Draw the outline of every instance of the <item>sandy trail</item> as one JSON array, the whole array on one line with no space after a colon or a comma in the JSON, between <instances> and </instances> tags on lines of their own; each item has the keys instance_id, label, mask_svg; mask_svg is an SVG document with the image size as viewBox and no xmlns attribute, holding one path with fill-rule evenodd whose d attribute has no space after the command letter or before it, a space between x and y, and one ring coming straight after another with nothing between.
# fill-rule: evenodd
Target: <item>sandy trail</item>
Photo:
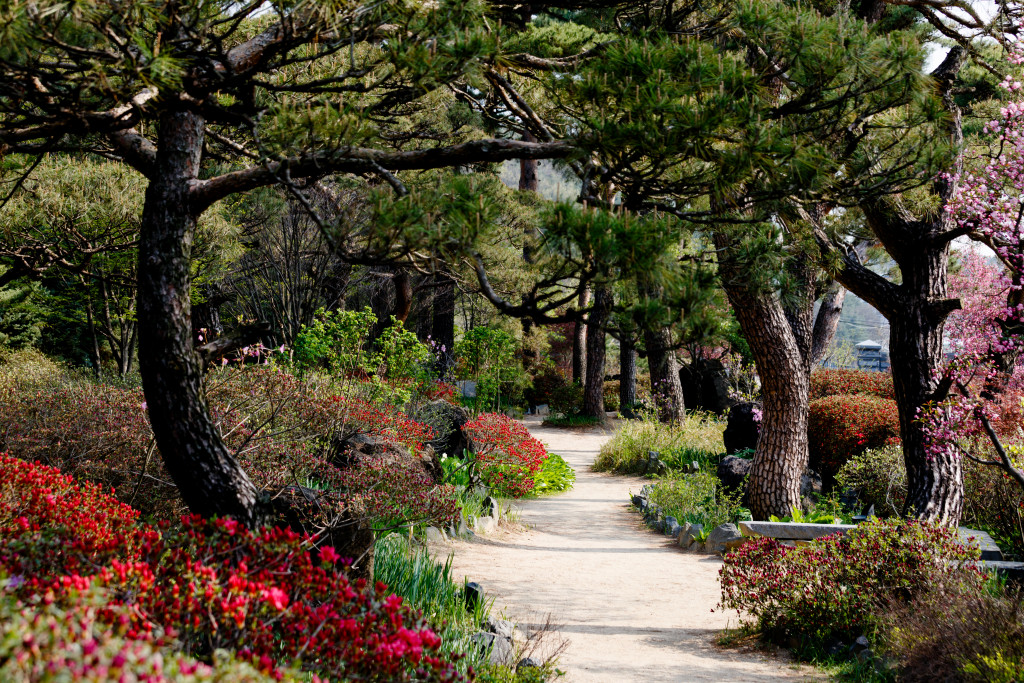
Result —
<instances>
[{"instance_id":1,"label":"sandy trail","mask_svg":"<svg viewBox=\"0 0 1024 683\"><path fill-rule=\"evenodd\" d=\"M576 486L565 495L521 502L521 522L529 526L434 548L439 557L454 551L454 573L481 584L499 612L527 626L541 624L549 613L569 645L558 661L568 683L616 682L825 680L812 670L753 651L725 650L713 644L718 632L736 620L733 615L712 611L719 599L718 570L722 561L716 557L684 553L667 538L648 531L628 506L628 491L638 491L644 480L593 473L588 468L608 434L600 432L580 433L541 427L537 421L527 421L530 431L554 452L562 455L577 472Z\"/></svg>"}]
</instances>

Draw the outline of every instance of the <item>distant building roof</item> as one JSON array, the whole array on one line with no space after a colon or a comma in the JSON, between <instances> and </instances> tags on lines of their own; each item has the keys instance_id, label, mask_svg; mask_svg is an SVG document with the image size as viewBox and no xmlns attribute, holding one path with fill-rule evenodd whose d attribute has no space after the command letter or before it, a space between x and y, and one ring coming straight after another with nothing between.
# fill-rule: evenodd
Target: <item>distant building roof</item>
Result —
<instances>
[{"instance_id":1,"label":"distant building roof","mask_svg":"<svg viewBox=\"0 0 1024 683\"><path fill-rule=\"evenodd\" d=\"M882 349L882 344L876 341L870 339L861 342L855 345L855 348L862 349Z\"/></svg>"}]
</instances>

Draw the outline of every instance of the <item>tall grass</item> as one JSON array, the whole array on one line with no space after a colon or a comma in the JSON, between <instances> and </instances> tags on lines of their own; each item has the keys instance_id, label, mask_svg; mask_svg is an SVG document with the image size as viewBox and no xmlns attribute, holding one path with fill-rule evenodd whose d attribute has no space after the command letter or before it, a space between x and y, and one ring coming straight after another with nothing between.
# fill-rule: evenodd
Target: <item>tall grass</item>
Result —
<instances>
[{"instance_id":1,"label":"tall grass","mask_svg":"<svg viewBox=\"0 0 1024 683\"><path fill-rule=\"evenodd\" d=\"M428 622L442 640L442 652L467 655L456 665L465 674L469 666L477 671L488 666L487 654L479 651L470 639L472 634L480 631L480 626L486 619L490 611L490 603L477 602L472 610L467 609L465 597L464 582L457 582L452 578L451 555L443 565L433 560L425 549L412 546L406 538L396 533L378 539L375 546L374 579L387 584L389 592L402 596L415 608L421 610Z\"/></svg>"},{"instance_id":2,"label":"tall grass","mask_svg":"<svg viewBox=\"0 0 1024 683\"><path fill-rule=\"evenodd\" d=\"M648 415L639 420L627 421L621 428L601 449L592 469L598 471L610 471L627 474L642 472L649 451L659 452L667 462L677 460L684 462L689 455L692 460L702 461L710 459L712 455L724 452L722 434L725 428L725 421L712 414L693 412L687 414L682 422L669 425L660 423Z\"/></svg>"}]
</instances>

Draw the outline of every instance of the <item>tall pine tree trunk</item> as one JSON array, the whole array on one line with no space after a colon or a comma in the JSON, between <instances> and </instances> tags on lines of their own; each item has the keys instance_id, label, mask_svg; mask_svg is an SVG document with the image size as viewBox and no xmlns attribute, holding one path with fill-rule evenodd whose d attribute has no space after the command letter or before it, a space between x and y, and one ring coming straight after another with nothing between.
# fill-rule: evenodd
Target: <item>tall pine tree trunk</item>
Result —
<instances>
[{"instance_id":1,"label":"tall pine tree trunk","mask_svg":"<svg viewBox=\"0 0 1024 683\"><path fill-rule=\"evenodd\" d=\"M606 338L605 327L612 303L612 293L606 286L599 286L594 293L594 305L588 321L586 344L586 372L582 415L605 419L604 400L604 380L606 353L605 346Z\"/></svg>"},{"instance_id":2,"label":"tall pine tree trunk","mask_svg":"<svg viewBox=\"0 0 1024 683\"><path fill-rule=\"evenodd\" d=\"M669 424L681 421L685 418L685 406L679 372L680 368L673 345L671 329L663 326L652 330L647 328L644 334L650 373L652 395L657 405L659 421Z\"/></svg>"},{"instance_id":3,"label":"tall pine tree trunk","mask_svg":"<svg viewBox=\"0 0 1024 683\"><path fill-rule=\"evenodd\" d=\"M624 334L620 346L620 379L619 394L620 412L624 417L631 418L635 417L633 407L636 402L637 354L634 342L628 335Z\"/></svg>"},{"instance_id":4,"label":"tall pine tree trunk","mask_svg":"<svg viewBox=\"0 0 1024 683\"><path fill-rule=\"evenodd\" d=\"M190 304L190 257L197 216L191 214L188 187L197 177L203 144L204 120L193 112L178 111L162 115L155 173L146 191L139 246L139 279L138 302L140 368L148 412L158 448L169 472L191 512L205 516L231 516L250 526L257 524L257 489L226 447L211 418L202 385L200 360L193 346Z\"/></svg>"},{"instance_id":5,"label":"tall pine tree trunk","mask_svg":"<svg viewBox=\"0 0 1024 683\"><path fill-rule=\"evenodd\" d=\"M581 383L585 380L586 362L586 350L587 328L586 324L582 320L575 323L572 353L572 381ZM580 293L579 302L579 309L587 308L590 304L591 292L588 286Z\"/></svg>"},{"instance_id":6,"label":"tall pine tree trunk","mask_svg":"<svg viewBox=\"0 0 1024 683\"><path fill-rule=\"evenodd\" d=\"M751 289L745 264L738 260L728 236L717 232L714 239L719 251L719 271L722 283L753 356L762 383L763 411L760 436L755 452L748 488L748 504L755 519L766 519L771 515L785 516L801 506L800 481L808 460L807 428L809 401L809 368L793 326L810 329L802 312L785 310L775 292L761 292Z\"/></svg>"}]
</instances>

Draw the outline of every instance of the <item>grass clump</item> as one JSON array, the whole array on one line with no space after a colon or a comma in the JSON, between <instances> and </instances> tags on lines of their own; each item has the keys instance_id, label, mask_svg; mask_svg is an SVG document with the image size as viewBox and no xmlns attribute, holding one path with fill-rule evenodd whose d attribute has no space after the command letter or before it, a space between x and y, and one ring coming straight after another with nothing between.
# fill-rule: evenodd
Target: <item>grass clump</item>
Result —
<instances>
[{"instance_id":1,"label":"grass clump","mask_svg":"<svg viewBox=\"0 0 1024 683\"><path fill-rule=\"evenodd\" d=\"M650 501L666 516L673 516L681 523L702 524L707 531L725 523L733 523L750 518L750 512L740 505L741 492L730 493L720 483L716 475L706 471L701 471L691 474L671 474L658 480L651 488Z\"/></svg>"},{"instance_id":2,"label":"grass clump","mask_svg":"<svg viewBox=\"0 0 1024 683\"><path fill-rule=\"evenodd\" d=\"M543 426L565 428L587 427L602 424L601 418L592 416L570 414L568 415L552 415L546 418L543 422Z\"/></svg>"},{"instance_id":3,"label":"grass clump","mask_svg":"<svg viewBox=\"0 0 1024 683\"><path fill-rule=\"evenodd\" d=\"M671 465L671 454L683 452L713 454L725 452L722 434L725 428L725 421L711 414L695 412L687 414L682 423L662 424L649 415L639 420L626 422L621 428L602 448L593 466L593 470L631 474L641 473L649 451L655 451L663 455L663 460ZM679 461L685 463L685 457Z\"/></svg>"}]
</instances>

